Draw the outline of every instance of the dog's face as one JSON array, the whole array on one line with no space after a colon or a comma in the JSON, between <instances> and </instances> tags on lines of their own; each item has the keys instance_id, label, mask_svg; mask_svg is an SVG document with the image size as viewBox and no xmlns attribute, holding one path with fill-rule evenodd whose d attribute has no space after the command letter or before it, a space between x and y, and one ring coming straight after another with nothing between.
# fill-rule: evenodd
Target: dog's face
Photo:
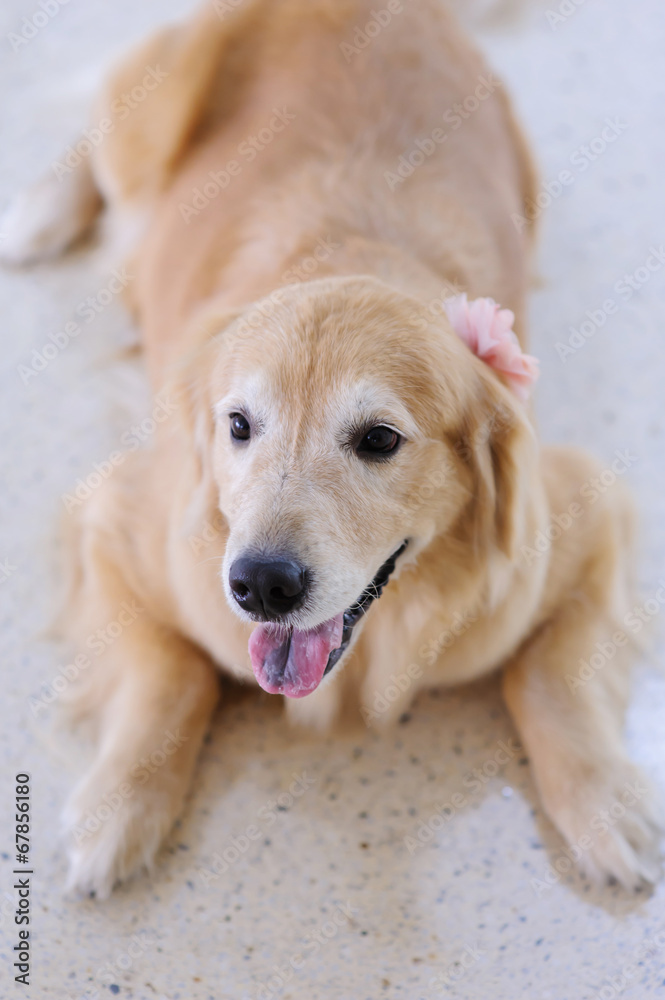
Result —
<instances>
[{"instance_id":1,"label":"dog's face","mask_svg":"<svg viewBox=\"0 0 665 1000\"><path fill-rule=\"evenodd\" d=\"M251 634L250 653L255 674L263 688L298 698L312 691L350 645L353 628L393 573L437 538L457 530L470 508L496 523L498 457L490 454L498 408L513 419L509 395L457 338L445 320L433 321L417 304L374 279L331 279L287 289L234 322L216 339L208 402L215 412L211 459L220 507L230 530L221 576L229 605L246 621L264 623ZM488 454L483 468L479 448ZM484 512L477 510L481 490Z\"/></svg>"}]
</instances>

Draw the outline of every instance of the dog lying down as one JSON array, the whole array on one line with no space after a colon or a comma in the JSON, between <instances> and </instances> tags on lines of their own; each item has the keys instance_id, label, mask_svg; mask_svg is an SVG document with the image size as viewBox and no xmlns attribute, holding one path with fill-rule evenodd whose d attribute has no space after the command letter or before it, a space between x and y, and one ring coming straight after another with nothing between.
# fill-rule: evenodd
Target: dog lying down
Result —
<instances>
[{"instance_id":1,"label":"dog lying down","mask_svg":"<svg viewBox=\"0 0 665 1000\"><path fill-rule=\"evenodd\" d=\"M501 667L506 701L527 752L544 808L569 845L588 842L581 861L587 876L635 887L658 878L658 816L643 777L626 753L621 732L629 688L628 645L589 680L579 666L619 629L630 602L631 506L621 486L598 487L602 466L573 448L539 448L526 397L536 369L525 349L524 303L532 235L525 207L534 195L534 169L504 91L440 0L391 5L374 15L374 0L247 0L203 10L187 23L165 29L130 55L108 79L87 131L90 138L17 202L5 219L3 257L19 264L61 252L89 227L104 201L124 232L142 230L133 247L131 292L154 394L176 401L148 447L135 451L73 515L79 568L67 618L69 635L82 641L133 599L142 612L104 654L77 693L74 709L97 727L97 755L67 806L72 888L106 897L115 883L151 862L182 807L199 749L218 698L217 669L285 697L289 719L321 730L359 710L370 725L396 720L420 689L471 681ZM106 793L131 782L136 763L178 730L187 740L97 831L76 835ZM374 707L398 674L415 663L411 685L381 713ZM613 825L597 822L636 782L640 790ZM460 617L473 622L436 658L428 653Z\"/></svg>"}]
</instances>

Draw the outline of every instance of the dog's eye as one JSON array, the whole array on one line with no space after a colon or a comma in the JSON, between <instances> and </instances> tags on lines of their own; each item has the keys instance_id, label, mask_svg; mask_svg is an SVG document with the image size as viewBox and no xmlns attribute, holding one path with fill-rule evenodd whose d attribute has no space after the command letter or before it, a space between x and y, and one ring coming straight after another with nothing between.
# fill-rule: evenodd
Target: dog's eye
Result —
<instances>
[{"instance_id":1,"label":"dog's eye","mask_svg":"<svg viewBox=\"0 0 665 1000\"><path fill-rule=\"evenodd\" d=\"M242 414L237 412L230 414L230 429L232 440L244 441L250 438L251 431L249 422Z\"/></svg>"},{"instance_id":2,"label":"dog's eye","mask_svg":"<svg viewBox=\"0 0 665 1000\"><path fill-rule=\"evenodd\" d=\"M389 456L397 450L402 440L399 434L391 428L383 425L379 425L369 430L362 438L356 448L356 453L363 458L381 458Z\"/></svg>"}]
</instances>

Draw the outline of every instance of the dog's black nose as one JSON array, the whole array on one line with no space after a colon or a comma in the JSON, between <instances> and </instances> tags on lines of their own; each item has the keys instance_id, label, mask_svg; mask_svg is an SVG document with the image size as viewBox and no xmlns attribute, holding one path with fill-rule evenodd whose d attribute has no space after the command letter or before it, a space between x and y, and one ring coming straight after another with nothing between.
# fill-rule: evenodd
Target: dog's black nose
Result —
<instances>
[{"instance_id":1,"label":"dog's black nose","mask_svg":"<svg viewBox=\"0 0 665 1000\"><path fill-rule=\"evenodd\" d=\"M241 556L234 561L230 569L229 578L229 585L235 599L241 608L265 620L275 620L299 607L304 600L306 589L306 572L298 563L288 559L253 556Z\"/></svg>"}]
</instances>

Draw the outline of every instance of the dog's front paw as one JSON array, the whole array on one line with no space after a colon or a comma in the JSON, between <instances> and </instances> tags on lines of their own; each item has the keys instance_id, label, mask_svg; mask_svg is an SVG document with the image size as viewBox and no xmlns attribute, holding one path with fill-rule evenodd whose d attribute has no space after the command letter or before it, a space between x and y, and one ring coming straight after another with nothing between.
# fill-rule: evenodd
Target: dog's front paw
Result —
<instances>
[{"instance_id":1,"label":"dog's front paw","mask_svg":"<svg viewBox=\"0 0 665 1000\"><path fill-rule=\"evenodd\" d=\"M662 874L660 844L663 833L663 815L657 795L638 767L624 761L617 761L611 766L607 765L602 774L595 772L582 780L566 782L566 789L555 796L545 796L547 811L568 842L567 855L575 861L584 875L599 885L614 879L631 891L658 881Z\"/></svg>"},{"instance_id":2,"label":"dog's front paw","mask_svg":"<svg viewBox=\"0 0 665 1000\"><path fill-rule=\"evenodd\" d=\"M93 772L76 789L64 810L62 819L68 846L70 869L66 891L81 894L92 894L101 899L107 898L116 884L129 878L144 868L150 870L160 846L171 827L181 804L178 796L175 801L167 784L139 786L129 778L109 781L109 775Z\"/></svg>"}]
</instances>

